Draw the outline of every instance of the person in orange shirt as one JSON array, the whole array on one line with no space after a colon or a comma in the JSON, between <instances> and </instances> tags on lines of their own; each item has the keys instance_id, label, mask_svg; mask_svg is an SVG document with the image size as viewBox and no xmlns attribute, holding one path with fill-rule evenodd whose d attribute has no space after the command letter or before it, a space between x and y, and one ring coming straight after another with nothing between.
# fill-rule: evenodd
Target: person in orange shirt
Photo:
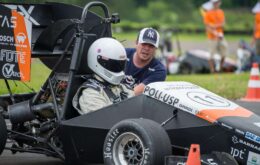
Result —
<instances>
[{"instance_id":1,"label":"person in orange shirt","mask_svg":"<svg viewBox=\"0 0 260 165\"><path fill-rule=\"evenodd\" d=\"M259 0L255 6L252 11L255 15L254 31L253 38L251 45L255 45L256 54L257 58L259 56L260 59L260 3Z\"/></svg>"},{"instance_id":2,"label":"person in orange shirt","mask_svg":"<svg viewBox=\"0 0 260 165\"><path fill-rule=\"evenodd\" d=\"M224 12L221 8L220 10L221 1L219 0L210 0L213 6L213 8L205 13L204 18L204 23L206 27L206 32L207 34L210 51L210 57L209 62L210 70L213 74L216 70L215 69L215 65L213 57L215 53L219 53L221 57L220 66L220 71L222 71L225 58L227 55L228 44L224 37L224 30L223 30L225 23L225 17Z\"/></svg>"}]
</instances>

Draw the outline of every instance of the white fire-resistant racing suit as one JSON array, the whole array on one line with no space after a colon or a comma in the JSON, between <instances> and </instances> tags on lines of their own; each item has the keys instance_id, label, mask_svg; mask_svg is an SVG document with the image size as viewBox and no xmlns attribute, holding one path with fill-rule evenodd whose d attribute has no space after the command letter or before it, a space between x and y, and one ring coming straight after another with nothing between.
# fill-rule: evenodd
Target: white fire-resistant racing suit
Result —
<instances>
[{"instance_id":1,"label":"white fire-resistant racing suit","mask_svg":"<svg viewBox=\"0 0 260 165\"><path fill-rule=\"evenodd\" d=\"M76 108L80 114L83 114L95 111L103 107L107 106L111 104L120 102L121 101L130 97L134 96L134 92L126 87L126 86L122 84L116 85L112 85L106 82L101 78L95 75L94 78L89 78L86 82L81 85L73 99L73 104L74 108Z\"/></svg>"}]
</instances>

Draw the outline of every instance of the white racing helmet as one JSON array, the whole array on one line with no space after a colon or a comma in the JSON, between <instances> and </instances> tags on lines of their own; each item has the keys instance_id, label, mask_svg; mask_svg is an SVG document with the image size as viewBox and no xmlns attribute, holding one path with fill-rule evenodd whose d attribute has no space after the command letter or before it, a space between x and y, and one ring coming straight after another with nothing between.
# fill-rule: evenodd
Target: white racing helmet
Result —
<instances>
[{"instance_id":1,"label":"white racing helmet","mask_svg":"<svg viewBox=\"0 0 260 165\"><path fill-rule=\"evenodd\" d=\"M122 44L118 41L112 38L101 38L93 42L88 51L88 65L91 70L99 76L101 77L108 82L115 85L118 85L125 76L124 71L126 60L127 58L125 49Z\"/></svg>"}]
</instances>

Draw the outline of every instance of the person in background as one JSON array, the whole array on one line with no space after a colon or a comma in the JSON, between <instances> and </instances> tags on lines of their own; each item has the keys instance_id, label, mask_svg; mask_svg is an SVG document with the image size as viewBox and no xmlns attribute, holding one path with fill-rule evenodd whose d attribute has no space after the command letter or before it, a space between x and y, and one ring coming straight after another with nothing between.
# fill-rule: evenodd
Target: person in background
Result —
<instances>
[{"instance_id":1,"label":"person in background","mask_svg":"<svg viewBox=\"0 0 260 165\"><path fill-rule=\"evenodd\" d=\"M133 88L135 95L138 95L142 93L146 85L153 82L161 81L165 81L167 72L165 66L158 60L154 58L156 50L159 46L159 38L160 38L159 34L156 29L150 28L143 28L139 33L136 42L136 48L128 48L126 49L127 57L127 61L125 71L126 77L122 82Z\"/></svg>"},{"instance_id":2,"label":"person in background","mask_svg":"<svg viewBox=\"0 0 260 165\"><path fill-rule=\"evenodd\" d=\"M252 11L255 15L254 28L253 40L252 38L251 46L254 46L255 48L255 54L252 60L253 62L257 62L260 63L260 2L258 1L252 10Z\"/></svg>"},{"instance_id":3,"label":"person in background","mask_svg":"<svg viewBox=\"0 0 260 165\"><path fill-rule=\"evenodd\" d=\"M125 49L121 43L116 40L112 38L101 38L93 42L88 51L88 55L87 62L88 66L94 73L92 77L88 77L84 83L80 86L72 101L74 108L78 110L79 114L84 114L95 111L99 109L114 103L117 103L134 95L133 91L129 90L125 85L121 84L122 79L125 77L124 70L127 57Z\"/></svg>"},{"instance_id":4,"label":"person in background","mask_svg":"<svg viewBox=\"0 0 260 165\"><path fill-rule=\"evenodd\" d=\"M220 10L221 0L210 0L213 6L213 8L205 13L204 19L204 23L205 23L208 40L210 51L210 57L209 62L210 70L213 74L216 70L215 69L215 65L213 57L215 53L217 53L221 56L220 65L220 71L223 71L223 67L225 58L227 55L228 44L224 37L224 30L223 30L225 23L225 17L224 12L221 8Z\"/></svg>"}]
</instances>

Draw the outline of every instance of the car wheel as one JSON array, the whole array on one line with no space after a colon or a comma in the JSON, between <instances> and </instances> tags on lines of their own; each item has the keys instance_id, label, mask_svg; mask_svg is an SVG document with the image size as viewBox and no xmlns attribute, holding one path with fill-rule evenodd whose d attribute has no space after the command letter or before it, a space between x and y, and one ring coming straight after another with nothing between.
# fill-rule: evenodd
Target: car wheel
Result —
<instances>
[{"instance_id":1,"label":"car wheel","mask_svg":"<svg viewBox=\"0 0 260 165\"><path fill-rule=\"evenodd\" d=\"M192 72L192 68L190 64L186 63L182 63L180 66L180 73L183 74L191 74Z\"/></svg>"},{"instance_id":2,"label":"car wheel","mask_svg":"<svg viewBox=\"0 0 260 165\"><path fill-rule=\"evenodd\" d=\"M104 164L122 165L126 165L130 164L135 165L140 165L147 164L154 165L163 164L164 158L167 155L171 155L172 151L171 144L169 137L165 130L157 123L151 120L145 119L128 119L120 122L113 126L108 133L105 139L103 150Z\"/></svg>"},{"instance_id":3,"label":"car wheel","mask_svg":"<svg viewBox=\"0 0 260 165\"><path fill-rule=\"evenodd\" d=\"M2 116L1 114L0 117L0 156L3 151L5 147L7 138L7 129L5 121L3 117Z\"/></svg>"}]
</instances>

